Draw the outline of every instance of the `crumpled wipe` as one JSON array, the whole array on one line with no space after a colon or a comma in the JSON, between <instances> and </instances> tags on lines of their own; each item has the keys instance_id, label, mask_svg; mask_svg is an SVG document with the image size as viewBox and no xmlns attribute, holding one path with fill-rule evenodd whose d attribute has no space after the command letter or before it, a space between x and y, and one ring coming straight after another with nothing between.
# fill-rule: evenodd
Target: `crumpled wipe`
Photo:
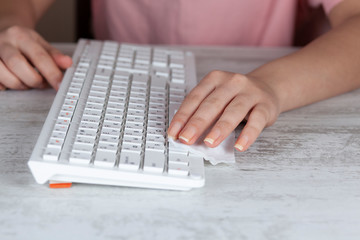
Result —
<instances>
[{"instance_id":1,"label":"crumpled wipe","mask_svg":"<svg viewBox=\"0 0 360 240\"><path fill-rule=\"evenodd\" d=\"M235 132L233 131L221 144L214 148L210 148L206 146L203 140L206 135L205 134L201 137L200 137L196 143L192 145L188 145L184 144L177 140L173 140L172 138L169 138L169 145L178 148L188 151L191 153L203 156L204 159L208 161L213 165L220 163L235 163L235 155L234 151L235 139Z\"/></svg>"}]
</instances>

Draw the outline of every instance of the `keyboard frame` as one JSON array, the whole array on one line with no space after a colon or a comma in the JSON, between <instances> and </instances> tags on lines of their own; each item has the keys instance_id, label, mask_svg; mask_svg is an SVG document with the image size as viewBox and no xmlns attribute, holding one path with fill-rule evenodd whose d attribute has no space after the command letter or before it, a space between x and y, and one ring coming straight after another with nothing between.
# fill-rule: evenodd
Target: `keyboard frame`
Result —
<instances>
[{"instance_id":1,"label":"keyboard frame","mask_svg":"<svg viewBox=\"0 0 360 240\"><path fill-rule=\"evenodd\" d=\"M57 162L44 161L42 155L51 134L52 129L59 113L76 68L83 50L86 44L103 45L103 41L80 39L73 55L73 66L67 69L55 98L28 163L28 165L35 179L39 184L43 184L50 180L64 182L71 182L136 187L161 189L184 190L188 190L195 188L203 187L205 183L203 157L189 153L188 156L191 160L189 168L203 168L199 178L191 178L188 176L171 176L166 173L162 174L139 172L143 170L132 171L116 168L108 168L91 165L81 165L71 164L63 159L69 158L69 152L62 156ZM196 79L195 62L192 52L186 52L185 56L190 64L186 64L186 91L189 92L197 83ZM96 62L90 66L84 82L91 82L96 70ZM90 49L96 58L100 55L101 48L95 47ZM72 130L71 128L77 128L76 124L70 124L68 131ZM170 47L159 47L155 46L156 48L171 49ZM144 46L155 47L149 45Z\"/></svg>"}]
</instances>

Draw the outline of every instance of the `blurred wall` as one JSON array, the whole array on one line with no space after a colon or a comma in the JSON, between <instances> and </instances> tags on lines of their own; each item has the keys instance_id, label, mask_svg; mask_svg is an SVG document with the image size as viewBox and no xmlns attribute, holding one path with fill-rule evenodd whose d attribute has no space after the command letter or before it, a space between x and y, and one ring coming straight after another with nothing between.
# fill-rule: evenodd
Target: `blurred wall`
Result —
<instances>
[{"instance_id":1,"label":"blurred wall","mask_svg":"<svg viewBox=\"0 0 360 240\"><path fill-rule=\"evenodd\" d=\"M55 2L40 20L36 28L39 33L48 41L53 42L72 42L76 41L76 0L56 0Z\"/></svg>"}]
</instances>

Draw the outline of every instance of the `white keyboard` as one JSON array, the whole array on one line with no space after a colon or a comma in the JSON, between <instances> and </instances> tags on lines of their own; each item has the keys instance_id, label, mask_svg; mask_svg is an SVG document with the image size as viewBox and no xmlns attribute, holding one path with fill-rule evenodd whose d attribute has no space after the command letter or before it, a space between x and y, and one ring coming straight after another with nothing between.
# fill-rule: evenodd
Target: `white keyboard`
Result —
<instances>
[{"instance_id":1,"label":"white keyboard","mask_svg":"<svg viewBox=\"0 0 360 240\"><path fill-rule=\"evenodd\" d=\"M205 181L204 176L204 165L202 156L196 155L169 145L166 131L173 115L180 105L187 92L196 85L195 64L193 53L145 45L119 44L115 42L88 40L83 39L78 42L73 58L74 65L67 70L34 149L28 164L37 182L42 184L48 181L63 182L74 182L176 190L186 190L203 186Z\"/></svg>"}]
</instances>

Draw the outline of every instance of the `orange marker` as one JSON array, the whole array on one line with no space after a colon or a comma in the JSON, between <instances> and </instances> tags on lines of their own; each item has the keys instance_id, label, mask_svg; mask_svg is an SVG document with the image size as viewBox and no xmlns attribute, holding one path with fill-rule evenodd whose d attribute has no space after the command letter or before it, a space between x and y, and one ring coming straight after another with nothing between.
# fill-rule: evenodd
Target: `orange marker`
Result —
<instances>
[{"instance_id":1,"label":"orange marker","mask_svg":"<svg viewBox=\"0 0 360 240\"><path fill-rule=\"evenodd\" d=\"M69 188L73 185L72 184L71 182L61 182L53 181L49 181L49 187L52 188Z\"/></svg>"}]
</instances>

